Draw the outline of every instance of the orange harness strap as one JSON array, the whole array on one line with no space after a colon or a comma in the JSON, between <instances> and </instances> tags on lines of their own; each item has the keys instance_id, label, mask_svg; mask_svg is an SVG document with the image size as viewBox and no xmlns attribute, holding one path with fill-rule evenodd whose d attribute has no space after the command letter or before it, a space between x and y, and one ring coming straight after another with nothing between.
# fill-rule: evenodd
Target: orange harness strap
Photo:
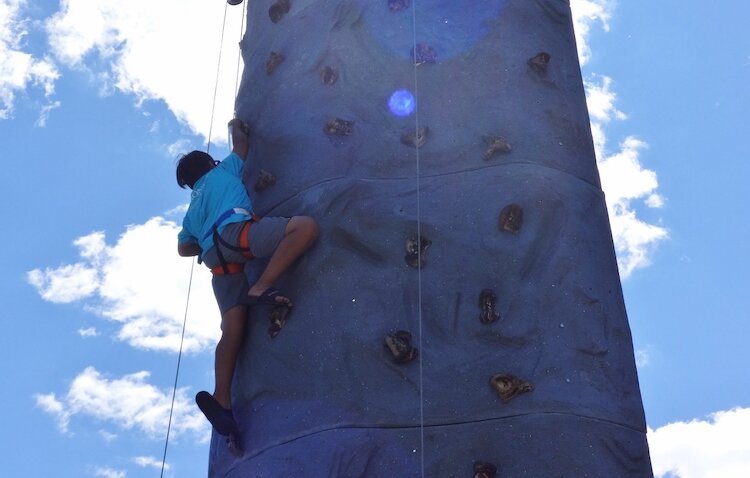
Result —
<instances>
[{"instance_id":1,"label":"orange harness strap","mask_svg":"<svg viewBox=\"0 0 750 478\"><path fill-rule=\"evenodd\" d=\"M239 233L239 247L243 256L249 259L253 259L254 257L249 247L248 238L249 229L252 223L257 222L260 218L253 214L251 221L245 222ZM210 269L213 275L220 275L242 273L244 270L245 263L225 263ZM219 248L219 243L214 246Z\"/></svg>"}]
</instances>

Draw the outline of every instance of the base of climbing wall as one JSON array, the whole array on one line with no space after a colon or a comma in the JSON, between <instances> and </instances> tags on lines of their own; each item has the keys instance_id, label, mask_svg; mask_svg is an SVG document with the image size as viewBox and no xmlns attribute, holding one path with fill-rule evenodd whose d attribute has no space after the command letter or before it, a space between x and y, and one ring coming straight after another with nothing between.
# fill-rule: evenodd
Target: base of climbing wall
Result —
<instances>
[{"instance_id":1,"label":"base of climbing wall","mask_svg":"<svg viewBox=\"0 0 750 478\"><path fill-rule=\"evenodd\" d=\"M259 478L284 476L366 478L404 478L425 476L435 478L472 477L475 462L491 463L497 470L496 477L601 477L610 476L639 478L647 476L643 470L651 469L645 433L615 424L573 415L539 413L528 416L498 419L474 423L425 427L423 441L420 428L345 428L326 430L273 445L237 459L224 448L222 437L216 435L212 441L210 478L227 477L236 478L252 476Z\"/></svg>"}]
</instances>

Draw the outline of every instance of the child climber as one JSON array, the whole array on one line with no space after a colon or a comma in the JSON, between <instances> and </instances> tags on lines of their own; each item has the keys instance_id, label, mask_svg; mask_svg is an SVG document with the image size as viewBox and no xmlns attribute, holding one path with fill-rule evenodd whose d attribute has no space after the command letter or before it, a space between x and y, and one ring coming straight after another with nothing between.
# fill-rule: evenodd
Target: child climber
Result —
<instances>
[{"instance_id":1,"label":"child climber","mask_svg":"<svg viewBox=\"0 0 750 478\"><path fill-rule=\"evenodd\" d=\"M178 253L182 256L198 256L213 272L212 285L221 314L221 338L216 348L215 359L215 393L199 392L196 401L215 429L223 436L238 432L231 410L231 385L236 359L244 337L248 305L265 304L292 306L291 300L276 289L275 284L280 277L314 242L318 234L318 226L314 219L305 216L260 218L253 213L252 203L241 180L242 171L249 148L249 130L247 125L237 118L228 122L232 132L232 153L219 163L206 153L195 151L185 155L179 160L176 170L177 184L183 188L187 185L192 191L190 204L183 220L182 230L178 233ZM250 287L244 269L244 263L254 257L262 258L270 257L267 266L254 284Z\"/></svg>"}]
</instances>

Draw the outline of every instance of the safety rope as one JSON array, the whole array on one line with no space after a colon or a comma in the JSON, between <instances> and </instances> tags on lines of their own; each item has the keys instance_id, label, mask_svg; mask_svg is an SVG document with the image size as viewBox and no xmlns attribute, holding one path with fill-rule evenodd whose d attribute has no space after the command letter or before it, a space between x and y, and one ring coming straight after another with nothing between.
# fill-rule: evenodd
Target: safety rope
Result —
<instances>
[{"instance_id":1,"label":"safety rope","mask_svg":"<svg viewBox=\"0 0 750 478\"><path fill-rule=\"evenodd\" d=\"M166 437L162 463L160 477L163 478L166 465L166 460L176 397L176 393L183 350L187 319L195 262L193 259L191 266L182 328L182 332L175 376ZM228 3L225 3L222 25L221 37L219 47L218 60L216 70L215 84L212 103L210 124L206 148L206 153L209 154L211 142L216 102L219 80L224 36L226 27L227 9ZM240 28L241 37L244 28L245 6L243 1L242 22ZM237 87L238 80L236 78L235 89L235 101L236 103ZM240 65L238 57L237 68L237 78L239 75L239 69Z\"/></svg>"},{"instance_id":2,"label":"safety rope","mask_svg":"<svg viewBox=\"0 0 750 478\"><path fill-rule=\"evenodd\" d=\"M421 476L424 478L425 474L425 456L424 417L423 374L423 365L424 351L422 337L422 262L421 256L422 252L421 241L422 243L421 224L421 209L420 192L421 188L420 179L420 147L417 141L416 154L416 189L417 221L417 247L418 281L418 341L420 412L420 444ZM415 115L415 135L419 136L419 99L417 65L417 43L416 30L417 22L416 18L417 12L417 1L412 1L413 35L413 48Z\"/></svg>"},{"instance_id":3,"label":"safety rope","mask_svg":"<svg viewBox=\"0 0 750 478\"><path fill-rule=\"evenodd\" d=\"M169 416L167 432L165 443L160 477L163 478L165 467L170 433L175 401L176 397L176 393L182 354L184 341L190 296L191 291L195 260L192 260L186 301L179 352L176 371L173 388L173 392Z\"/></svg>"},{"instance_id":4,"label":"safety rope","mask_svg":"<svg viewBox=\"0 0 750 478\"><path fill-rule=\"evenodd\" d=\"M219 52L216 72L215 83L211 113L210 125L206 149L206 153L209 154L210 150L211 141L215 110L216 100L218 88L222 53L226 24L226 20L228 3L225 3L224 13L222 25L221 37L219 47Z\"/></svg>"},{"instance_id":5,"label":"safety rope","mask_svg":"<svg viewBox=\"0 0 750 478\"><path fill-rule=\"evenodd\" d=\"M236 73L234 93L234 98L235 98L233 111L236 117L236 105L238 94L239 81L240 73L240 64L242 57L242 51L241 46L238 50L238 54L236 68ZM239 42L241 43L243 36L244 25L246 14L247 2L243 2L240 31L240 35Z\"/></svg>"}]
</instances>

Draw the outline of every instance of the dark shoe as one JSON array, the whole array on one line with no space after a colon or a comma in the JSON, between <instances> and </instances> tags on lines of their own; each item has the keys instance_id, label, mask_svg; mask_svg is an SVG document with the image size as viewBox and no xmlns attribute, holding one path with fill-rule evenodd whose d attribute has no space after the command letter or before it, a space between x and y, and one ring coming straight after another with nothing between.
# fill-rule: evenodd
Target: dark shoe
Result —
<instances>
[{"instance_id":1,"label":"dark shoe","mask_svg":"<svg viewBox=\"0 0 750 478\"><path fill-rule=\"evenodd\" d=\"M195 398L196 403L216 431L223 436L238 435L238 428L233 416L231 409L224 409L212 395L206 391L200 391Z\"/></svg>"}]
</instances>

